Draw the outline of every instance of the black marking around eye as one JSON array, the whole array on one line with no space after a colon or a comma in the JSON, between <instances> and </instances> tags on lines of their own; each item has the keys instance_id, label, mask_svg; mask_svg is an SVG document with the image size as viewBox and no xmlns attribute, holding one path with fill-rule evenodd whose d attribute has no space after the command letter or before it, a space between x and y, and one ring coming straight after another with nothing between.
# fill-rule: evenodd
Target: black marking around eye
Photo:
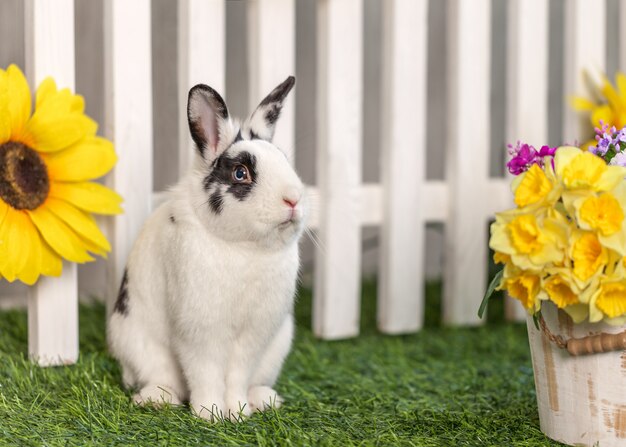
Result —
<instances>
[{"instance_id":1,"label":"black marking around eye","mask_svg":"<svg viewBox=\"0 0 626 447\"><path fill-rule=\"evenodd\" d=\"M172 223L176 223L176 220L174 216L172 214L171 216L170 214L169 219Z\"/></svg>"},{"instance_id":2,"label":"black marking around eye","mask_svg":"<svg viewBox=\"0 0 626 447\"><path fill-rule=\"evenodd\" d=\"M114 306L114 311L124 316L128 315L128 272L125 268L117 299Z\"/></svg>"},{"instance_id":3,"label":"black marking around eye","mask_svg":"<svg viewBox=\"0 0 626 447\"><path fill-rule=\"evenodd\" d=\"M223 197L220 191L218 190L217 190L210 196L209 200L209 204L211 208L216 214L220 214L223 208Z\"/></svg>"},{"instance_id":4,"label":"black marking around eye","mask_svg":"<svg viewBox=\"0 0 626 447\"><path fill-rule=\"evenodd\" d=\"M216 159L212 166L212 170L208 176L206 176L203 182L205 190L209 192L213 189L215 185L224 185L226 188L224 193L229 193L239 200L244 200L253 190L257 180L256 157L247 151L243 151L231 157L227 149L225 152ZM223 188L212 192L209 203L214 212L219 213L223 207ZM238 165L246 165L250 179L250 183L242 183L234 180L232 175L233 169Z\"/></svg>"}]
</instances>

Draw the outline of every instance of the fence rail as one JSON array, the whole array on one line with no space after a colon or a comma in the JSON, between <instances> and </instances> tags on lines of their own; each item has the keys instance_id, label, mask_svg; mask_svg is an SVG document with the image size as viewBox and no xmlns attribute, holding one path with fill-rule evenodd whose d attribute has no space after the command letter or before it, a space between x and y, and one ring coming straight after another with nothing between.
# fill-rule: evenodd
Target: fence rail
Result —
<instances>
[{"instance_id":1,"label":"fence rail","mask_svg":"<svg viewBox=\"0 0 626 447\"><path fill-rule=\"evenodd\" d=\"M359 327L361 255L361 228L366 225L381 226L378 318L380 331L392 334L418 331L423 325L424 240L426 222L442 222L446 228L443 318L447 324L481 325L476 313L487 280L487 222L495 211L511 206L508 179L489 177L491 30L491 0L447 0L447 40L448 115L445 181L426 180L428 0L387 0L382 4L381 183L363 184L361 168L364 94L363 81L363 0L317 0L317 185L310 188L313 213L310 222L321 242L315 263L313 328L317 336L327 339L357 336ZM110 219L107 230L114 250L107 263L108 303L112 303L130 247L146 217L163 196L152 191L153 136L151 74L151 1L104 0L106 135L114 141L120 161L106 182L125 198L125 214ZM507 57L507 139L542 144L548 137L548 96L549 0L510 0ZM226 65L226 0L178 0L178 71L180 104L183 111L189 87L203 81L224 92ZM295 72L296 46L295 0L252 0L248 1L249 101L252 106L276 83ZM77 354L77 266L66 264L61 279L42 279L33 290L29 308L29 353L45 364L75 361ZM74 0L28 0L25 28L27 43L27 73L32 82L52 74L62 86L74 87ZM606 48L606 3L602 0L567 0L566 5L565 65L563 87L567 94L582 93L582 68L604 69ZM291 155L298 150L295 138L295 106L292 98L284 109L275 141ZM178 118L180 133L178 155L181 176L189 165L193 151L184 114ZM582 139L583 122L564 105L563 140ZM524 315L518 304L508 303L507 314L512 320ZM626 27L626 3L620 2L619 9L622 38ZM621 66L626 66L626 45L621 45Z\"/></svg>"}]
</instances>

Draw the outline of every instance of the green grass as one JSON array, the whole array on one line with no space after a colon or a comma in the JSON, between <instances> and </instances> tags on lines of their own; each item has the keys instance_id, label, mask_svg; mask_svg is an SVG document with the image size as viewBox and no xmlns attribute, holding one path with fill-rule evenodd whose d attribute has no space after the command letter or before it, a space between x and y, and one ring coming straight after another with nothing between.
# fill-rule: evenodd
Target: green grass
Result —
<instances>
[{"instance_id":1,"label":"green grass","mask_svg":"<svg viewBox=\"0 0 626 447\"><path fill-rule=\"evenodd\" d=\"M352 340L332 342L316 341L310 330L310 293L302 290L297 309L298 327L296 340L277 387L287 402L280 410L258 414L241 424L224 423L213 425L192 416L187 407L158 410L138 408L130 404L130 394L121 388L119 367L106 352L104 333L104 310L102 306L80 308L80 361L74 366L42 369L32 365L25 357L27 346L26 314L20 311L0 312L0 445L147 445L290 445L339 446L362 445L471 446L546 446L559 444L550 442L539 430L532 371L525 328L521 325L503 324L497 316L501 310L496 302L490 310L490 324L481 328L452 329L439 327L438 285L428 285L427 326L420 334L391 337L378 334L375 329L375 286L369 283L365 286L361 337Z\"/></svg>"}]
</instances>

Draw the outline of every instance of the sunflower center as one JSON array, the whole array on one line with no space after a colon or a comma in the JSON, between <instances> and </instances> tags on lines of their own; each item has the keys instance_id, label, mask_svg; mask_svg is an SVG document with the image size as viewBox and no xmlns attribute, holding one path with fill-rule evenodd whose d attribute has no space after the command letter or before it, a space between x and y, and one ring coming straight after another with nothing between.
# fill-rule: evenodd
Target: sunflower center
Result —
<instances>
[{"instance_id":1,"label":"sunflower center","mask_svg":"<svg viewBox=\"0 0 626 447\"><path fill-rule=\"evenodd\" d=\"M34 210L44 202L48 195L50 184L46 166L42 159L36 151L21 143L11 141L0 145L0 198L15 209L22 210Z\"/></svg>"}]
</instances>

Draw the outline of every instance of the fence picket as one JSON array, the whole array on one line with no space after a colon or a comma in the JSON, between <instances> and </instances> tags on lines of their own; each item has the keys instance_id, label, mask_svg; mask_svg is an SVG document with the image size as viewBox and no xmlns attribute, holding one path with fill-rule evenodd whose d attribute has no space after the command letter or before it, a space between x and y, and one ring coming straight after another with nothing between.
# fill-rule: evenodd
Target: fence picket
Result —
<instances>
[{"instance_id":1,"label":"fence picket","mask_svg":"<svg viewBox=\"0 0 626 447\"><path fill-rule=\"evenodd\" d=\"M329 339L343 338L357 335L359 330L360 293L361 223L359 219L361 170L362 90L362 22L363 6L361 0L323 0L317 3L318 13L318 127L317 168L320 212L319 221L319 237L322 245L316 252L313 316L313 325L316 335Z\"/></svg>"},{"instance_id":2,"label":"fence picket","mask_svg":"<svg viewBox=\"0 0 626 447\"><path fill-rule=\"evenodd\" d=\"M109 290L107 298L108 311L111 310L124 270L128 254L144 221L151 211L152 186L152 87L151 64L151 12L149 0L106 0L104 14L105 54L105 115L106 121L105 134L114 142L118 159L115 169L107 178L107 184L124 197L124 214L115 217L110 234L112 252L107 263L107 283Z\"/></svg>"},{"instance_id":3,"label":"fence picket","mask_svg":"<svg viewBox=\"0 0 626 447\"><path fill-rule=\"evenodd\" d=\"M449 217L446 223L446 265L444 271L443 317L446 323L461 324L477 324L481 322L476 313L486 286L487 234L487 213L486 208L488 185L490 73L490 0L478 0L470 2L462 0L448 0L448 133L447 168L446 177L449 187Z\"/></svg>"},{"instance_id":4,"label":"fence picket","mask_svg":"<svg viewBox=\"0 0 626 447\"><path fill-rule=\"evenodd\" d=\"M383 58L381 151L383 200L383 221L381 227L381 254L379 268L378 309L378 325L381 331L387 333L400 333L416 331L423 326L425 224L422 199L425 176L426 110L427 0L390 0L383 5Z\"/></svg>"},{"instance_id":5,"label":"fence picket","mask_svg":"<svg viewBox=\"0 0 626 447\"><path fill-rule=\"evenodd\" d=\"M507 141L514 145L517 140L528 143L538 148L548 142L548 14L549 10L548 0L511 0L509 4L507 79L508 94L507 125ZM518 301L507 296L505 306L507 317L512 320L526 321L526 312ZM528 29L533 29L532 33L521 32ZM511 196L509 207L513 205Z\"/></svg>"},{"instance_id":6,"label":"fence picket","mask_svg":"<svg viewBox=\"0 0 626 447\"><path fill-rule=\"evenodd\" d=\"M568 100L574 95L587 96L591 93L587 89L585 77L590 76L596 80L600 72L604 72L606 65L606 0L570 0L565 2L564 77L563 86L564 90L563 141L572 144L576 142L582 144L591 137L589 121L588 117L572 109Z\"/></svg>"},{"instance_id":7,"label":"fence picket","mask_svg":"<svg viewBox=\"0 0 626 447\"><path fill-rule=\"evenodd\" d=\"M251 111L257 106L264 96L290 75L295 75L295 0L253 0L248 3L248 50L249 58L249 106ZM273 142L285 152L293 164L295 152L295 97L297 89L290 93L284 105Z\"/></svg>"},{"instance_id":8,"label":"fence picket","mask_svg":"<svg viewBox=\"0 0 626 447\"><path fill-rule=\"evenodd\" d=\"M179 176L184 175L191 165L195 149L189 133L186 109L188 92L195 85L199 83L207 84L224 95L225 89L225 0L178 0L178 86L179 108Z\"/></svg>"},{"instance_id":9,"label":"fence picket","mask_svg":"<svg viewBox=\"0 0 626 447\"><path fill-rule=\"evenodd\" d=\"M78 357L78 308L77 267L75 263L63 262L63 275L59 278L41 277L36 285L28 290L28 344L29 356L35 360L42 366L48 366L74 363ZM74 0L28 0L25 4L25 33L27 77L33 87L49 76L53 76L60 88L75 89L74 20Z\"/></svg>"}]
</instances>

